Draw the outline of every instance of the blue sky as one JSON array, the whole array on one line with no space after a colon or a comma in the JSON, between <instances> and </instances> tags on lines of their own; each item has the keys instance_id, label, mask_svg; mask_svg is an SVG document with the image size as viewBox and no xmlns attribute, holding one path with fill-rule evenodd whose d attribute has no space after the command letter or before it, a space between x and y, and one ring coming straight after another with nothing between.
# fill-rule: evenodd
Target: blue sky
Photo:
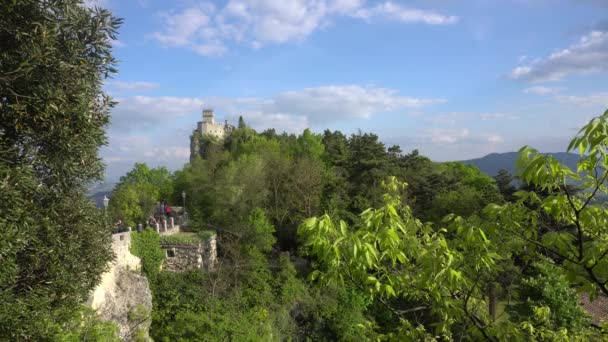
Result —
<instances>
[{"instance_id":1,"label":"blue sky","mask_svg":"<svg viewBox=\"0 0 608 342\"><path fill-rule=\"evenodd\" d=\"M105 7L126 20L114 45L120 72L104 88L120 103L113 109L108 144L101 153L107 165L107 180L115 181L138 161L154 166L164 165L173 170L181 168L189 156L189 137L205 106L215 109L217 118L235 123L240 114L250 126L260 131L269 128L297 133L308 127L319 133L328 128L350 134L359 130L377 133L385 144L399 144L405 152L415 149L437 161L477 158L489 153L513 151L527 144L546 152L563 151L579 127L608 107L608 0L428 0L424 1L320 0L243 0L211 1L98 0L87 3Z\"/></svg>"}]
</instances>

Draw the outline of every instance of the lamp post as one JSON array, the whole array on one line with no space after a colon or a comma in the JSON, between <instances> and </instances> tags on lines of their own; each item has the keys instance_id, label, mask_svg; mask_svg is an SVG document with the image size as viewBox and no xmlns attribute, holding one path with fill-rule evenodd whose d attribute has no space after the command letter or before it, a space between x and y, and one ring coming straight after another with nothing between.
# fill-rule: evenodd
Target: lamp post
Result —
<instances>
[{"instance_id":1,"label":"lamp post","mask_svg":"<svg viewBox=\"0 0 608 342\"><path fill-rule=\"evenodd\" d=\"M186 214L186 208L185 204L186 196L186 192L184 191L182 191L183 208L183 215L185 220Z\"/></svg>"},{"instance_id":2,"label":"lamp post","mask_svg":"<svg viewBox=\"0 0 608 342\"><path fill-rule=\"evenodd\" d=\"M109 199L104 195L103 201L104 211L108 211L107 210L109 203Z\"/></svg>"},{"instance_id":3,"label":"lamp post","mask_svg":"<svg viewBox=\"0 0 608 342\"><path fill-rule=\"evenodd\" d=\"M106 221L104 224L105 225L107 225L107 209L109 203L109 199L104 195L103 201L102 201L104 208L104 221Z\"/></svg>"}]
</instances>

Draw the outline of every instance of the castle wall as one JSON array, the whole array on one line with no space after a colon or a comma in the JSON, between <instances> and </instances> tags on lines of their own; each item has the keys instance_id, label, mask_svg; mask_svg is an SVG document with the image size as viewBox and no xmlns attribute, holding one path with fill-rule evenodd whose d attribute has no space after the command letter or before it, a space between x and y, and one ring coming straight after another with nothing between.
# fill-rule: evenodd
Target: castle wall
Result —
<instances>
[{"instance_id":1,"label":"castle wall","mask_svg":"<svg viewBox=\"0 0 608 342\"><path fill-rule=\"evenodd\" d=\"M223 124L216 124L204 123L203 121L202 127L202 131L201 129L202 134L207 134L215 136L219 138L223 138L225 135L225 128Z\"/></svg>"}]
</instances>

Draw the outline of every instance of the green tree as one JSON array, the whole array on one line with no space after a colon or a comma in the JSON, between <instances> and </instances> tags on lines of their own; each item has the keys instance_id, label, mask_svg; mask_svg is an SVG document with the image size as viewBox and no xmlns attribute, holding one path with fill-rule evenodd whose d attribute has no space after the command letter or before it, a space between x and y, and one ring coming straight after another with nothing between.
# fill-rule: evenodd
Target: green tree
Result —
<instances>
[{"instance_id":1,"label":"green tree","mask_svg":"<svg viewBox=\"0 0 608 342\"><path fill-rule=\"evenodd\" d=\"M57 324L55 328L59 331L53 337L53 341L67 342L96 341L119 342L123 340L119 338L119 328L115 323L101 320L93 309L85 306L74 312L71 320L61 325Z\"/></svg>"},{"instance_id":2,"label":"green tree","mask_svg":"<svg viewBox=\"0 0 608 342\"><path fill-rule=\"evenodd\" d=\"M602 115L593 119L579 131L578 135L572 139L567 151L576 150L581 154L575 171L561 164L552 156L539 153L531 147L526 146L521 149L517 167L520 172L519 177L528 184L545 193L540 195L533 191L521 191L516 194L519 201L502 206L493 206L490 211L509 234L520 239L528 244L528 248L555 258L567 271L568 278L571 282L582 284L581 290L586 291L593 299L599 291L608 297L608 233L604 224L608 211L601 203L593 203L596 196L607 193L608 139L606 133L608 129L608 110ZM544 216L552 220L554 224L540 231L539 224L547 220L540 220ZM569 185L575 182L579 183L582 191L574 193Z\"/></svg>"},{"instance_id":3,"label":"green tree","mask_svg":"<svg viewBox=\"0 0 608 342\"><path fill-rule=\"evenodd\" d=\"M0 340L48 340L52 333L50 326L71 320L73 314L96 285L112 257L109 230L103 216L84 196L85 186L103 176L103 165L98 154L99 147L106 143L105 128L109 121L109 112L112 102L102 89L104 79L115 72L111 46L120 22L106 10L84 8L81 1L71 0L46 1L25 0L4 2L0 8L0 130L0 225L0 297L3 303L0 308Z\"/></svg>"},{"instance_id":4,"label":"green tree","mask_svg":"<svg viewBox=\"0 0 608 342\"><path fill-rule=\"evenodd\" d=\"M586 326L572 329L550 326L547 305L533 308L534 316L524 322L514 322L508 319L494 320L487 309L486 290L499 274L502 260L510 256L504 246L509 237L500 238L501 230L496 221L474 216L464 219L453 215L445 220L445 228L436 230L414 218L409 207L403 205L400 196L402 184L393 179L385 185L384 205L377 209L365 209L352 227L343 221L335 222L327 215L306 220L298 230L309 251L317 259L317 267L311 274L311 279L319 279L324 283L343 285L351 284L369 300L386 309L391 324L383 324L382 329L375 328L373 320L366 323L380 338L411 341L423 339L503 340L558 340L568 338L581 341L598 338L598 331Z\"/></svg>"},{"instance_id":5,"label":"green tree","mask_svg":"<svg viewBox=\"0 0 608 342\"><path fill-rule=\"evenodd\" d=\"M347 164L350 188L349 191L350 202L349 209L352 212L358 212L363 210L368 207L374 207L382 204L380 184L388 174L390 166L388 156L384 144L380 142L377 135L369 133L352 134L348 141L349 157Z\"/></svg>"},{"instance_id":6,"label":"green tree","mask_svg":"<svg viewBox=\"0 0 608 342\"><path fill-rule=\"evenodd\" d=\"M145 163L136 163L133 169L123 176L113 190L108 210L114 220L122 219L129 226L134 227L138 223L145 222L149 216L153 213L155 203L161 200L167 201L173 197L174 177L165 167L154 168L150 169Z\"/></svg>"},{"instance_id":7,"label":"green tree","mask_svg":"<svg viewBox=\"0 0 608 342\"><path fill-rule=\"evenodd\" d=\"M273 235L275 229L266 217L266 216L263 210L259 208L255 208L250 214L247 223L243 236L248 245L252 246L263 252L269 252L276 241Z\"/></svg>"},{"instance_id":8,"label":"green tree","mask_svg":"<svg viewBox=\"0 0 608 342\"><path fill-rule=\"evenodd\" d=\"M549 309L549 318L546 324L553 330L564 328L571 330L578 331L590 324L588 315L583 312L579 306L579 300L575 289L571 288L565 273L560 270L550 259L540 262L536 262L531 265L530 276L521 279L520 283L517 290L519 293L519 301L510 306L509 313L512 318L520 321L533 320L535 313L534 307L545 307Z\"/></svg>"},{"instance_id":9,"label":"green tree","mask_svg":"<svg viewBox=\"0 0 608 342\"><path fill-rule=\"evenodd\" d=\"M429 219L436 223L443 219L448 214L453 213L465 217L469 216L480 211L487 205L491 203L502 203L503 199L493 179L480 171L479 169L472 165L466 165L456 162L447 162L438 165L439 176L443 178L441 183L441 189L437 189L433 200L425 218Z\"/></svg>"},{"instance_id":10,"label":"green tree","mask_svg":"<svg viewBox=\"0 0 608 342\"><path fill-rule=\"evenodd\" d=\"M263 160L257 155L243 155L243 156L231 162L221 170L223 171L217 175L212 184L212 192L214 204L211 208L211 214L210 221L218 223L222 223L223 227L227 228L244 222L253 208L263 206L267 199L268 193L265 183L264 164Z\"/></svg>"},{"instance_id":11,"label":"green tree","mask_svg":"<svg viewBox=\"0 0 608 342\"><path fill-rule=\"evenodd\" d=\"M517 189L512 184L514 177L510 175L508 171L504 169L500 169L498 173L494 178L496 182L497 186L503 197L506 201L511 202L515 200L514 194Z\"/></svg>"}]
</instances>

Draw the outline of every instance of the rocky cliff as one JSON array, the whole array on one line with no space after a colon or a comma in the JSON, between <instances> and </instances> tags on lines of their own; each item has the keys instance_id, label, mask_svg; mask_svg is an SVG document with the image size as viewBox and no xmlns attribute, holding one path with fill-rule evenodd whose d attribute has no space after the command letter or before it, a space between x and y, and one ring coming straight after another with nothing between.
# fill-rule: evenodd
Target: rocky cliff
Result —
<instances>
[{"instance_id":1,"label":"rocky cliff","mask_svg":"<svg viewBox=\"0 0 608 342\"><path fill-rule=\"evenodd\" d=\"M148 331L151 321L150 314L152 310L152 296L147 278L139 273L140 259L129 252L130 237L131 231L118 234L114 234L112 246L117 257L110 268L102 277L102 281L90 296L89 305L98 312L102 319L115 322L120 328L120 337L125 341L149 341Z\"/></svg>"}]
</instances>

